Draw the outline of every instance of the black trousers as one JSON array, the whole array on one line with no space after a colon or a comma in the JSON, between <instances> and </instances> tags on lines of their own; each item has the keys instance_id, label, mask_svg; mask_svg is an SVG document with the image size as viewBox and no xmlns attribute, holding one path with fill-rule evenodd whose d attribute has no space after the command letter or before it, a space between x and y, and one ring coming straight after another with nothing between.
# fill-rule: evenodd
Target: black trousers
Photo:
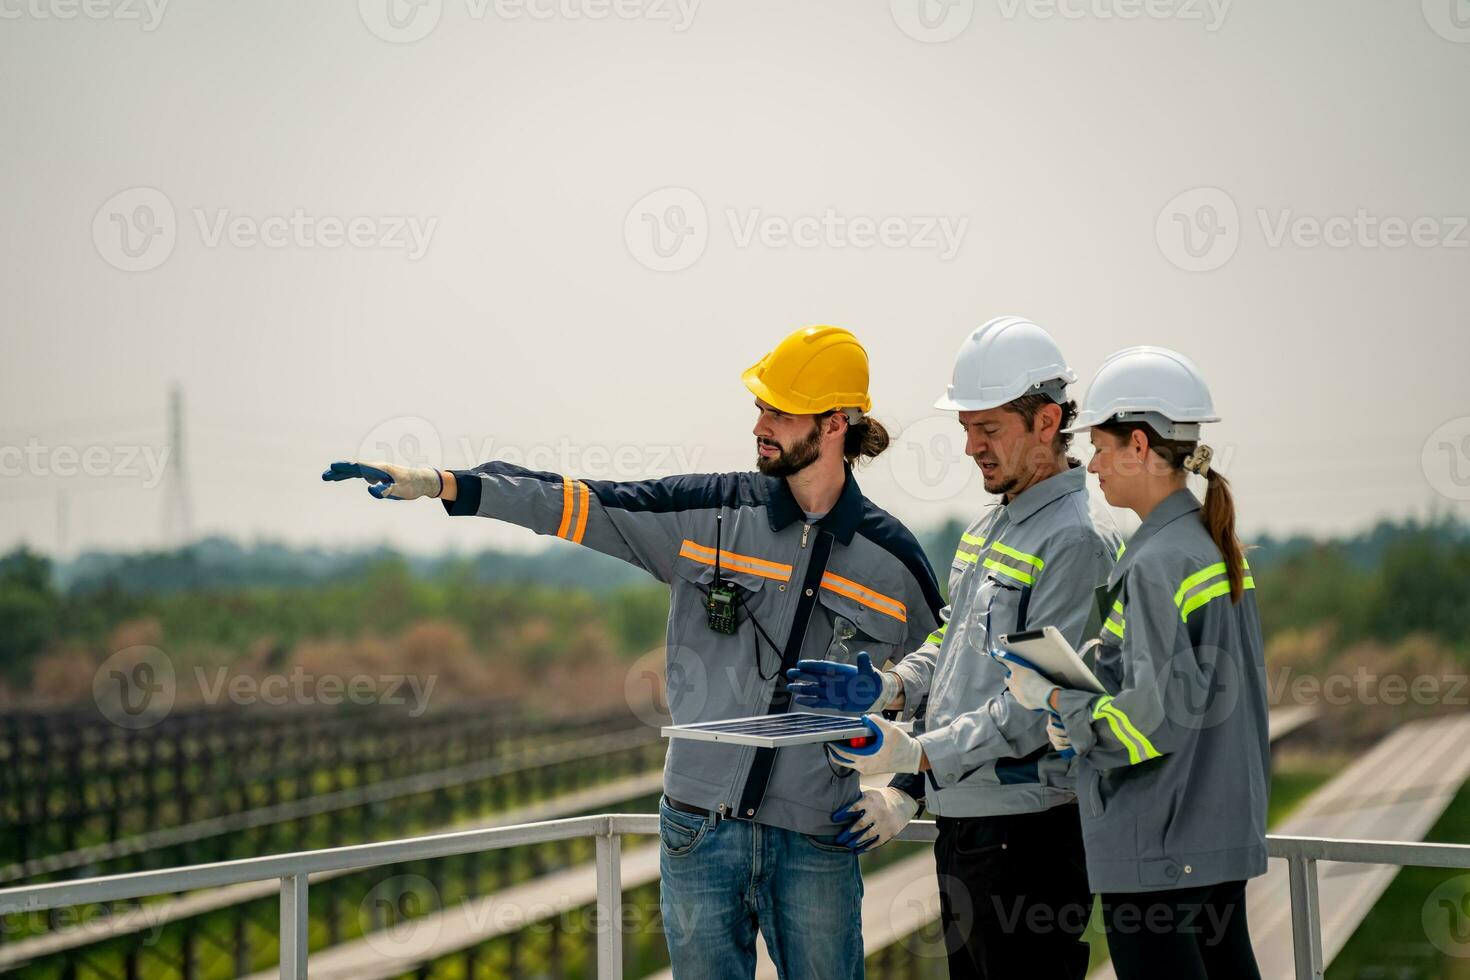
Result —
<instances>
[{"instance_id":1,"label":"black trousers","mask_svg":"<svg viewBox=\"0 0 1470 980\"><path fill-rule=\"evenodd\" d=\"M1081 939L1092 908L1077 806L1072 803L1036 813L970 818L937 818L936 864L941 902L941 915L951 980L1013 980L1081 980L1086 974L1090 949Z\"/></svg>"},{"instance_id":2,"label":"black trousers","mask_svg":"<svg viewBox=\"0 0 1470 980\"><path fill-rule=\"evenodd\" d=\"M1168 976L1172 980L1261 980L1248 933L1244 880L1203 887L1152 892L1102 895L1102 910L1112 962L1119 980Z\"/></svg>"}]
</instances>

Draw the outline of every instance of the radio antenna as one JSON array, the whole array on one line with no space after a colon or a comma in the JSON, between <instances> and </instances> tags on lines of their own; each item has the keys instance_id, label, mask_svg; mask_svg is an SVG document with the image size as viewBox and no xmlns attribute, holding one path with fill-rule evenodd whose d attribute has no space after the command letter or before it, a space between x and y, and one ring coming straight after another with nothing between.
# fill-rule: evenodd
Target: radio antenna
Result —
<instances>
[{"instance_id":1,"label":"radio antenna","mask_svg":"<svg viewBox=\"0 0 1470 980\"><path fill-rule=\"evenodd\" d=\"M720 585L722 581L721 566L721 532L723 515L721 513L716 516L716 536L715 577L714 582L716 586Z\"/></svg>"}]
</instances>

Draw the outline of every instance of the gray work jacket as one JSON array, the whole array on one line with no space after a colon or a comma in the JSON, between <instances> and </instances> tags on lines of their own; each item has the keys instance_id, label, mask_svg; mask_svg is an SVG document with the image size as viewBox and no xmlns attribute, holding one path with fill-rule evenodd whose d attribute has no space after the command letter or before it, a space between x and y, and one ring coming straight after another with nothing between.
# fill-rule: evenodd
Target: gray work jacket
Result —
<instances>
[{"instance_id":1,"label":"gray work jacket","mask_svg":"<svg viewBox=\"0 0 1470 980\"><path fill-rule=\"evenodd\" d=\"M1111 576L1122 590L1104 627L1097 672L1109 695L1064 690L1059 696L1065 728L1078 754L1078 792L1090 885L1095 892L1133 892L1199 887L1258 876L1266 871L1265 829L1270 761L1263 643L1250 572L1246 570L1242 598L1232 602L1222 556L1200 520L1200 502L1183 488L1161 502L1143 523Z\"/></svg>"},{"instance_id":2,"label":"gray work jacket","mask_svg":"<svg viewBox=\"0 0 1470 980\"><path fill-rule=\"evenodd\" d=\"M929 812L946 817L971 817L1042 810L1073 799L1071 764L1050 751L1044 714L1020 707L1006 691L1006 669L988 653L1002 634L1052 625L1077 649L1100 626L1099 590L1104 588L1121 544L1108 511L1090 500L1084 468L1074 466L1026 489L1006 504L995 506L963 533L950 570L950 605L940 612L944 623L921 648L892 669L903 679L906 712L912 714L927 695L921 742L932 767L922 789L912 780L895 780L904 789L919 788Z\"/></svg>"},{"instance_id":3,"label":"gray work jacket","mask_svg":"<svg viewBox=\"0 0 1470 980\"><path fill-rule=\"evenodd\" d=\"M669 707L674 723L683 724L783 712L791 706L784 672L802 658L854 662L857 652L868 651L877 665L919 646L936 625L942 601L931 569L914 537L902 524L864 497L850 471L840 498L828 514L810 525L784 480L755 473L702 474L635 482L581 481L494 461L467 471L454 471L458 500L444 503L448 513L496 518L566 539L636 565L671 587L666 649ZM723 814L809 834L831 835L841 831L830 815L861 794L854 774L831 766L821 744L774 750L673 738L665 758L664 789L671 798ZM721 515L721 576L738 589L738 630L730 636L709 627L705 597L715 576L716 515Z\"/></svg>"}]
</instances>

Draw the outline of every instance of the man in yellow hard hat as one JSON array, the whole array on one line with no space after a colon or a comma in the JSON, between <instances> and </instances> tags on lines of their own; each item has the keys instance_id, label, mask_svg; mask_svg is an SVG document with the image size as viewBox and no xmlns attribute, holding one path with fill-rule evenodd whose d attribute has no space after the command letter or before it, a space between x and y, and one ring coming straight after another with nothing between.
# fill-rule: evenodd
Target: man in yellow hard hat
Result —
<instances>
[{"instance_id":1,"label":"man in yellow hard hat","mask_svg":"<svg viewBox=\"0 0 1470 980\"><path fill-rule=\"evenodd\" d=\"M874 684L879 700L891 695L876 667L920 647L937 625L942 603L932 571L912 533L861 494L851 464L877 456L889 443L881 424L870 418L867 353L850 332L831 325L796 330L743 375L755 399L757 472L689 475L637 482L583 481L494 461L462 472L407 468L381 463L337 462L322 475L325 480L366 479L375 498L438 497L449 514L497 518L564 538L640 566L671 587L666 670L685 681L669 698L674 723L685 724L784 712L792 705L784 673L802 659L834 661L852 668L851 690ZM745 979L754 976L758 930L783 976L815 980L862 977L861 878L854 850L836 841L845 824L833 816L861 793L852 772L831 765L820 744L771 749L674 738L668 747L660 812L662 913L675 977L681 980Z\"/></svg>"}]
</instances>

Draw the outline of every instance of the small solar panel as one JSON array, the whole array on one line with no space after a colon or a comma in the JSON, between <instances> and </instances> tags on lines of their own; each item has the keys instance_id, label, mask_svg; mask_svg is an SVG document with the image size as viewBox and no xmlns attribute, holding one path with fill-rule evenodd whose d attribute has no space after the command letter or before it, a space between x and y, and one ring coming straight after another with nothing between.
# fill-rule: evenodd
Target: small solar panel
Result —
<instances>
[{"instance_id":1,"label":"small solar panel","mask_svg":"<svg viewBox=\"0 0 1470 980\"><path fill-rule=\"evenodd\" d=\"M859 717L796 712L724 720L692 724L663 726L661 733L666 738L684 738L769 748L836 741L872 735Z\"/></svg>"}]
</instances>

